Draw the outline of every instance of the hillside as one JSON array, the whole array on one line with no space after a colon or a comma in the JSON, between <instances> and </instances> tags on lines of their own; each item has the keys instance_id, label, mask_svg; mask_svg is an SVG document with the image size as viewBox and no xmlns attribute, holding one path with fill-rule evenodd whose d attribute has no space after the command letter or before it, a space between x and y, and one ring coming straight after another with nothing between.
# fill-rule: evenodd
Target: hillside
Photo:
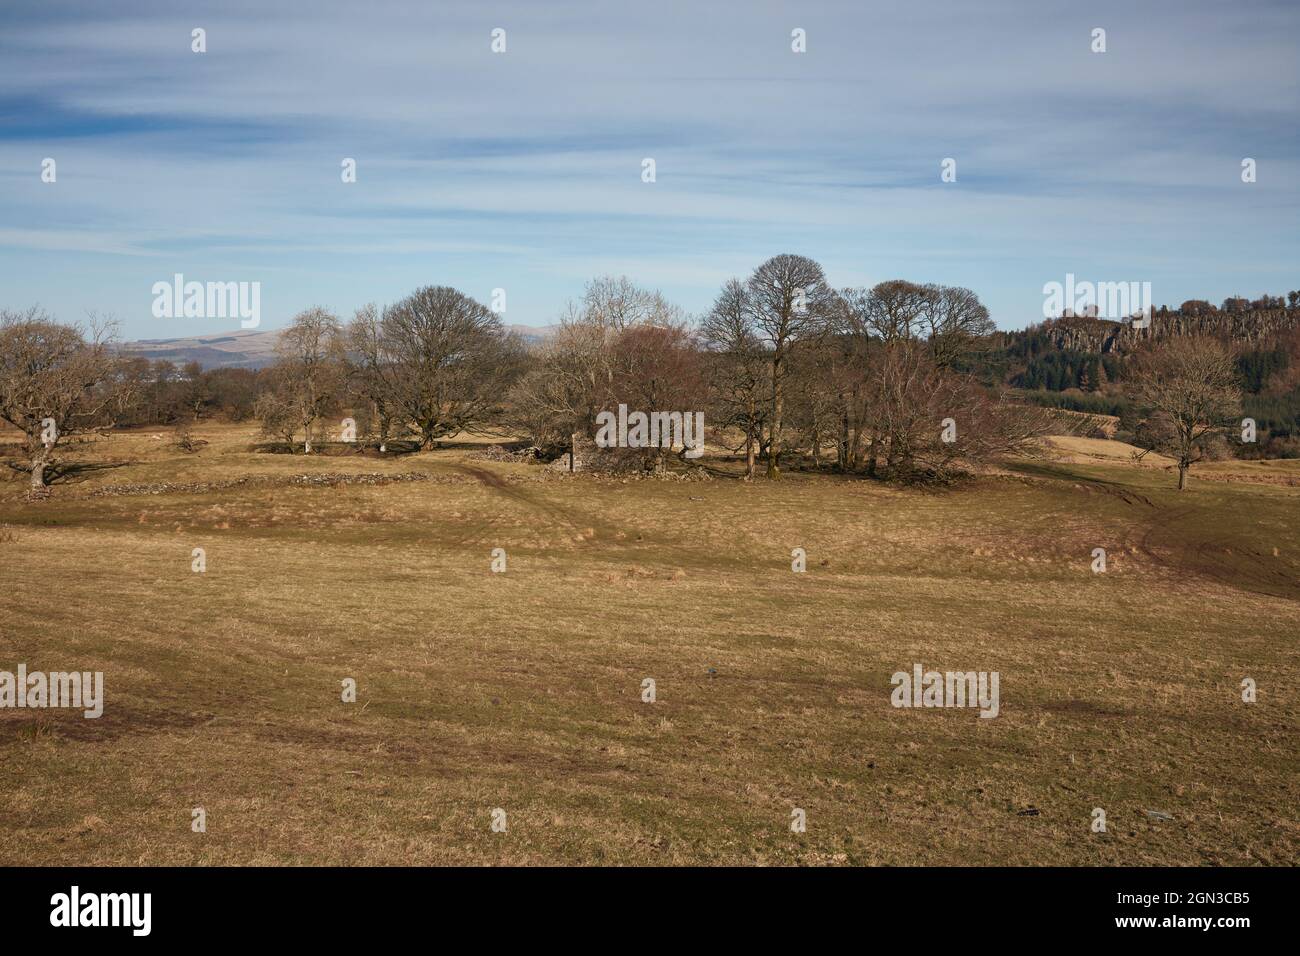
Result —
<instances>
[{"instance_id":1,"label":"hillside","mask_svg":"<svg viewBox=\"0 0 1300 956\"><path fill-rule=\"evenodd\" d=\"M123 343L120 347L122 351L157 361L166 361L181 365L191 362L199 362L205 369L234 367L261 368L271 364L275 358L274 350L280 335L278 330L261 331L237 330L214 335L140 340Z\"/></svg>"},{"instance_id":2,"label":"hillside","mask_svg":"<svg viewBox=\"0 0 1300 956\"><path fill-rule=\"evenodd\" d=\"M0 614L8 623L8 659L104 671L108 704L100 720L58 711L0 710L2 864L712 864L1291 865L1300 835L1285 808L1295 806L1300 488L1280 483L1197 480L1181 497L1161 470L1131 465L1116 445L1069 442L1066 461L1031 461L945 494L823 475L745 484L737 461L716 461L716 480L621 482L478 458L472 444L403 456L258 454L255 426L201 425L202 452L187 455L148 429L97 439L84 450L91 460L46 502L24 503L19 479L0 480ZM1001 674L1001 713L987 721L970 709L904 710L891 706L891 674L914 665ZM1233 464L1234 469L1296 477L1298 462ZM190 834L190 807L207 808L208 833ZM807 549L807 573L791 573L791 547ZM1258 681L1259 704L1241 702L1242 678ZM807 833L790 833L791 808L807 810ZM508 833L489 830L493 807L509 812ZM1088 831L1096 806L1112 821L1105 835ZM490 572L493 548L509 555L505 573ZM339 699L345 678L356 680L357 702ZM1105 574L1092 570L1096 547L1109 556ZM193 548L206 550L206 571L194 573ZM647 677L658 686L653 704L641 698Z\"/></svg>"},{"instance_id":3,"label":"hillside","mask_svg":"<svg viewBox=\"0 0 1300 956\"><path fill-rule=\"evenodd\" d=\"M1037 344L1036 352L1044 348L1100 354L1129 353L1148 344L1172 337L1195 334L1216 337L1243 348L1257 348L1300 331L1300 306L1285 306L1279 297L1252 303L1232 304L1232 299L1220 309L1203 302L1187 302L1177 309L1162 307L1154 310L1149 326L1140 329L1130 323L1082 316L1064 316L1032 325L1023 330L994 334L992 345L1023 352L1027 344Z\"/></svg>"},{"instance_id":4,"label":"hillside","mask_svg":"<svg viewBox=\"0 0 1300 956\"><path fill-rule=\"evenodd\" d=\"M197 362L206 369L231 368L259 369L271 365L275 359L275 348L280 336L280 330L251 331L236 330L212 335L128 341L120 345L121 351L158 361L167 361L179 365ZM515 332L530 344L540 343L552 334L553 326L506 325L507 331Z\"/></svg>"},{"instance_id":5,"label":"hillside","mask_svg":"<svg viewBox=\"0 0 1300 956\"><path fill-rule=\"evenodd\" d=\"M1036 403L1088 413L1123 417L1128 406L1124 386L1133 355L1179 336L1202 335L1218 339L1233 347L1243 399L1241 413L1254 419L1271 454L1281 454L1283 445L1291 449L1300 433L1300 294L1292 292L1286 299L1266 296L1252 303L1242 299L1228 300L1219 308L1202 301L1188 301L1177 309L1158 308L1147 328L1085 316L1067 316L1045 321L1022 330L992 333L966 366L986 383L1021 389Z\"/></svg>"}]
</instances>

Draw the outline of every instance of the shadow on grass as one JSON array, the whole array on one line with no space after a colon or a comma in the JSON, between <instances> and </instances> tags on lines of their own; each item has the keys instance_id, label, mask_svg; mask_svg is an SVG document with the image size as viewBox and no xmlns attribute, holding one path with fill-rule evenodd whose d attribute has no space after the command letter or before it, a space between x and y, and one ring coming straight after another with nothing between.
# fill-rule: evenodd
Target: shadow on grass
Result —
<instances>
[{"instance_id":1,"label":"shadow on grass","mask_svg":"<svg viewBox=\"0 0 1300 956\"><path fill-rule=\"evenodd\" d=\"M56 463L46 467L45 474L47 487L57 484L74 484L97 472L113 470L132 465L138 462L125 460L123 461L95 462L70 462ZM13 471L25 476L30 476L30 468L24 463L10 461L5 464Z\"/></svg>"},{"instance_id":2,"label":"shadow on grass","mask_svg":"<svg viewBox=\"0 0 1300 956\"><path fill-rule=\"evenodd\" d=\"M256 454L295 455L307 458L334 457L361 457L379 459L391 459L405 457L421 450L418 441L395 441L387 443L385 452L380 452L377 446L369 444L338 442L325 442L313 444L311 455L304 454L302 443L270 442L257 443L247 447L249 451Z\"/></svg>"},{"instance_id":3,"label":"shadow on grass","mask_svg":"<svg viewBox=\"0 0 1300 956\"><path fill-rule=\"evenodd\" d=\"M1085 474L1060 463L1053 463L1018 460L1005 463L1008 470L1024 475L1052 480L1079 482L1098 485L1103 485L1119 488L1128 487L1126 483Z\"/></svg>"}]
</instances>

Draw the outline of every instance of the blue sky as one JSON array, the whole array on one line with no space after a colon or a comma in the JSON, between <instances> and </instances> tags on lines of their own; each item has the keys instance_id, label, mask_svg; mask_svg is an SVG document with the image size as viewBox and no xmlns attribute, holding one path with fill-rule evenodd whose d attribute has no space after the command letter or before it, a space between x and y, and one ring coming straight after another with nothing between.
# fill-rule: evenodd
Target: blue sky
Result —
<instances>
[{"instance_id":1,"label":"blue sky","mask_svg":"<svg viewBox=\"0 0 1300 956\"><path fill-rule=\"evenodd\" d=\"M117 316L127 339L185 336L233 329L230 319L153 318L151 286L179 272L192 281L260 281L264 329L278 327L304 307L324 304L346 318L363 302L393 302L421 284L451 284L483 301L504 287L509 323L545 325L597 274L625 274L694 312L706 308L723 281L782 251L816 257L836 287L900 278L970 286L1005 329L1039 320L1047 281L1151 281L1156 304L1300 289L1299 3L1287 2L967 2L454 3L317 0L299 3L76 0L0 7L0 308L41 304L65 321L81 320L89 308ZM357 159L358 182L341 183L342 158ZM940 161L957 159L957 183L940 182ZM1242 158L1258 161L1258 182L1241 183ZM207 30L207 53L190 52L193 28ZM57 160L57 183L41 182L42 158ZM491 53L490 32L506 29L507 53ZM1090 52L1093 28L1106 29L1107 53ZM790 52L793 28L807 31L807 53ZM657 182L641 182L642 158L656 159Z\"/></svg>"}]
</instances>

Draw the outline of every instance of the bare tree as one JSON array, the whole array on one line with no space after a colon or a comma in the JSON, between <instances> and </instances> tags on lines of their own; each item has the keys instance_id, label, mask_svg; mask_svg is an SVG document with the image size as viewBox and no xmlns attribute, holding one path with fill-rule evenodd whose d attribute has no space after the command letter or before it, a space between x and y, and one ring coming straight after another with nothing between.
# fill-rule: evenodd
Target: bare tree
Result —
<instances>
[{"instance_id":1,"label":"bare tree","mask_svg":"<svg viewBox=\"0 0 1300 956\"><path fill-rule=\"evenodd\" d=\"M378 440L380 453L386 452L388 442L393 436L396 410L388 371L393 359L385 351L380 313L374 304L369 304L357 310L353 320L345 329L345 340L349 385L355 397L368 406L370 412L366 417Z\"/></svg>"},{"instance_id":2,"label":"bare tree","mask_svg":"<svg viewBox=\"0 0 1300 956\"><path fill-rule=\"evenodd\" d=\"M128 377L116 375L120 364L110 348L112 325L92 317L88 328L57 323L38 307L20 313L0 311L0 417L23 433L31 490L37 493L46 487L48 470L55 462L54 451L68 436L94 428L109 426L130 400Z\"/></svg>"},{"instance_id":3,"label":"bare tree","mask_svg":"<svg viewBox=\"0 0 1300 956\"><path fill-rule=\"evenodd\" d=\"M834 438L843 418L846 385L845 378L844 356L838 337L827 336L797 343L790 351L787 386L787 421L806 443L813 468L819 469L821 465L821 452L828 438Z\"/></svg>"},{"instance_id":4,"label":"bare tree","mask_svg":"<svg viewBox=\"0 0 1300 956\"><path fill-rule=\"evenodd\" d=\"M789 350L798 341L823 334L830 326L837 311L835 294L827 285L821 267L810 258L785 254L771 258L758 267L747 282L744 302L752 323L768 350L771 366L771 405L767 465L767 476L774 479L780 477L779 460L782 448L785 373Z\"/></svg>"},{"instance_id":5,"label":"bare tree","mask_svg":"<svg viewBox=\"0 0 1300 956\"><path fill-rule=\"evenodd\" d=\"M637 325L679 325L683 317L680 309L666 301L659 291L639 287L626 277L601 276L589 282L584 292L582 310L585 319L616 333L627 327Z\"/></svg>"},{"instance_id":6,"label":"bare tree","mask_svg":"<svg viewBox=\"0 0 1300 956\"><path fill-rule=\"evenodd\" d=\"M1046 410L1015 404L982 388L968 375L959 374L953 366L991 326L986 310L969 290L891 280L869 289L845 289L840 295L840 323L862 365L864 418L871 435L867 473L875 475L881 459L889 475L949 477L960 463L972 463L1032 451L1038 438L1048 430L1052 418Z\"/></svg>"},{"instance_id":7,"label":"bare tree","mask_svg":"<svg viewBox=\"0 0 1300 956\"><path fill-rule=\"evenodd\" d=\"M950 368L971 349L980 337L990 334L996 328L987 310L973 291L965 288L930 284L923 287L924 300L920 315L932 358L939 368Z\"/></svg>"},{"instance_id":8,"label":"bare tree","mask_svg":"<svg viewBox=\"0 0 1300 956\"><path fill-rule=\"evenodd\" d=\"M203 409L211 401L212 395L211 384L199 362L191 360L182 367L180 374L185 407L192 421L196 423L200 420Z\"/></svg>"},{"instance_id":9,"label":"bare tree","mask_svg":"<svg viewBox=\"0 0 1300 956\"><path fill-rule=\"evenodd\" d=\"M706 386L701 358L696 342L684 323L660 324L643 322L624 327L615 339L613 352L614 366L610 404L625 403L632 409L648 413L677 412L684 416L704 409ZM658 471L663 465L663 448L651 445L642 452L642 459L647 470ZM704 435L694 435L692 439L702 443ZM689 450L683 446L679 455Z\"/></svg>"},{"instance_id":10,"label":"bare tree","mask_svg":"<svg viewBox=\"0 0 1300 956\"><path fill-rule=\"evenodd\" d=\"M387 380L386 393L396 410L417 432L422 449L431 447L438 438L483 426L500 408L507 391L521 373L525 351L518 337L506 334L498 317L479 302L450 287L425 287L385 311L380 322L380 346L385 357L381 368Z\"/></svg>"},{"instance_id":11,"label":"bare tree","mask_svg":"<svg viewBox=\"0 0 1300 956\"><path fill-rule=\"evenodd\" d=\"M872 477L876 474L882 454L886 456L886 467L892 469L895 463L907 459L908 437L924 418L917 418L914 394L926 377L922 365L927 353L918 340L922 333L922 319L929 297L924 287L902 280L889 280L869 289L845 289L840 293L837 323L851 340L865 378L861 393L863 430L869 433L867 471Z\"/></svg>"},{"instance_id":12,"label":"bare tree","mask_svg":"<svg viewBox=\"0 0 1300 956\"><path fill-rule=\"evenodd\" d=\"M298 411L293 399L293 385L290 373L285 366L278 364L266 370L264 374L264 387L256 402L254 414L259 423L262 435L280 440L291 448L295 443L299 422Z\"/></svg>"},{"instance_id":13,"label":"bare tree","mask_svg":"<svg viewBox=\"0 0 1300 956\"><path fill-rule=\"evenodd\" d=\"M303 432L304 453L311 454L313 437L317 435L321 418L328 405L336 400L342 381L342 355L341 326L337 317L323 308L315 307L299 313L281 334L276 349L278 357L276 374L272 376L273 394L262 406L263 415L273 415L277 420L275 430L283 431L283 420L286 414L293 420L295 429Z\"/></svg>"},{"instance_id":14,"label":"bare tree","mask_svg":"<svg viewBox=\"0 0 1300 956\"><path fill-rule=\"evenodd\" d=\"M514 419L539 445L568 444L574 453L577 435L594 433L596 416L614 400L617 342L627 329L648 327L679 328L684 324L681 309L667 302L659 292L638 287L625 277L605 277L592 280L587 286L581 303L569 305L550 340L534 352L534 363L522 377L509 398Z\"/></svg>"},{"instance_id":15,"label":"bare tree","mask_svg":"<svg viewBox=\"0 0 1300 956\"><path fill-rule=\"evenodd\" d=\"M1241 398L1234 358L1230 350L1217 340L1200 335L1168 339L1158 351L1151 351L1139 356L1131 380L1134 396L1150 412L1138 434L1145 453L1152 451L1162 452L1175 459L1178 469L1178 489L1184 491L1189 468L1203 457L1205 439L1223 429L1239 411Z\"/></svg>"},{"instance_id":16,"label":"bare tree","mask_svg":"<svg viewBox=\"0 0 1300 956\"><path fill-rule=\"evenodd\" d=\"M513 421L539 446L553 448L563 446L576 455L577 435L593 433L596 415L606 404L610 393L613 371L613 333L576 306L570 305L551 338L533 351L533 361L510 394L509 401Z\"/></svg>"},{"instance_id":17,"label":"bare tree","mask_svg":"<svg viewBox=\"0 0 1300 956\"><path fill-rule=\"evenodd\" d=\"M717 423L724 428L738 428L742 433L746 467L745 480L753 480L756 454L765 420L764 397L770 395L769 374L770 362L752 322L752 313L746 304L746 287L734 277L727 282L700 324L700 339L706 351L706 368L716 407L720 412Z\"/></svg>"},{"instance_id":18,"label":"bare tree","mask_svg":"<svg viewBox=\"0 0 1300 956\"><path fill-rule=\"evenodd\" d=\"M854 330L877 339L885 345L907 341L914 341L923 337L924 324L923 319L930 307L932 296L925 287L905 280L890 280L880 283L868 290L858 289L844 291L850 299L847 315Z\"/></svg>"},{"instance_id":19,"label":"bare tree","mask_svg":"<svg viewBox=\"0 0 1300 956\"><path fill-rule=\"evenodd\" d=\"M845 335L835 337L835 345L839 354L835 379L838 397L838 421L837 462L842 471L857 471L863 456L864 442L869 438L870 426L868 399L872 355L869 342Z\"/></svg>"},{"instance_id":20,"label":"bare tree","mask_svg":"<svg viewBox=\"0 0 1300 956\"><path fill-rule=\"evenodd\" d=\"M895 465L896 472L904 477L924 476L948 481L965 466L985 464L1009 457L1041 456L1041 438L1054 429L1055 417L1051 409L1016 402L1004 392L990 392L969 376L956 374L935 365L930 355L920 364L924 371L915 381L914 400L919 413L913 420L911 429L903 433L906 444Z\"/></svg>"},{"instance_id":21,"label":"bare tree","mask_svg":"<svg viewBox=\"0 0 1300 956\"><path fill-rule=\"evenodd\" d=\"M868 333L886 344L898 341L925 341L934 364L940 368L949 368L982 337L992 332L995 327L986 308L970 289L933 284L920 285L904 280L890 280L878 284L870 290L846 289L840 294L848 309L840 314L847 319L850 329Z\"/></svg>"}]
</instances>

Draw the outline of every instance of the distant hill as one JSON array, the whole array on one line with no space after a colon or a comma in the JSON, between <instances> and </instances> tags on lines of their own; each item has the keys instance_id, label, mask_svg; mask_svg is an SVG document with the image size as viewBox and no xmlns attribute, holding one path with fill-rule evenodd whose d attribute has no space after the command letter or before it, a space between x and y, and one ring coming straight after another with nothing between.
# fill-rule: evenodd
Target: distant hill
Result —
<instances>
[{"instance_id":1,"label":"distant hill","mask_svg":"<svg viewBox=\"0 0 1300 956\"><path fill-rule=\"evenodd\" d=\"M1300 436L1300 292L1291 292L1285 300L1275 296L1254 302L1233 298L1217 308L1202 300L1190 301L1175 309L1155 309L1148 327L1138 329L1130 323L1075 316L1051 319L1018 331L1000 331L989 336L965 368L987 383L1011 385L1036 404L1094 415L1123 416L1130 406L1123 390L1131 354L1181 336L1202 335L1217 338L1232 347L1243 396L1243 414L1255 420L1263 436L1290 443L1287 454L1294 454L1294 438Z\"/></svg>"},{"instance_id":2,"label":"distant hill","mask_svg":"<svg viewBox=\"0 0 1300 956\"><path fill-rule=\"evenodd\" d=\"M251 330L237 330L204 336L138 340L124 343L119 346L120 351L155 361L168 361L178 365L197 361L204 369L227 368L263 368L275 362L275 348L280 336L280 330L255 331ZM507 325L505 329L519 334L530 345L540 344L553 334L554 326L537 327L524 325Z\"/></svg>"},{"instance_id":3,"label":"distant hill","mask_svg":"<svg viewBox=\"0 0 1300 956\"><path fill-rule=\"evenodd\" d=\"M234 367L259 368L269 365L275 360L274 350L280 335L278 330L263 331L237 330L206 336L141 340L124 343L119 347L121 351L158 361L168 361L179 365L198 361L205 369Z\"/></svg>"},{"instance_id":4,"label":"distant hill","mask_svg":"<svg viewBox=\"0 0 1300 956\"><path fill-rule=\"evenodd\" d=\"M1239 307L1220 309L1203 302L1186 303L1179 309L1160 308L1155 310L1147 327L1139 328L1130 323L1079 316L1055 318L1015 331L995 333L993 343L1016 351L1037 353L1049 349L1100 354L1122 354L1136 350L1146 343L1179 336L1196 334L1217 337L1237 347L1257 348L1300 329L1300 306L1286 307L1279 298L1266 304L1243 302Z\"/></svg>"}]
</instances>

